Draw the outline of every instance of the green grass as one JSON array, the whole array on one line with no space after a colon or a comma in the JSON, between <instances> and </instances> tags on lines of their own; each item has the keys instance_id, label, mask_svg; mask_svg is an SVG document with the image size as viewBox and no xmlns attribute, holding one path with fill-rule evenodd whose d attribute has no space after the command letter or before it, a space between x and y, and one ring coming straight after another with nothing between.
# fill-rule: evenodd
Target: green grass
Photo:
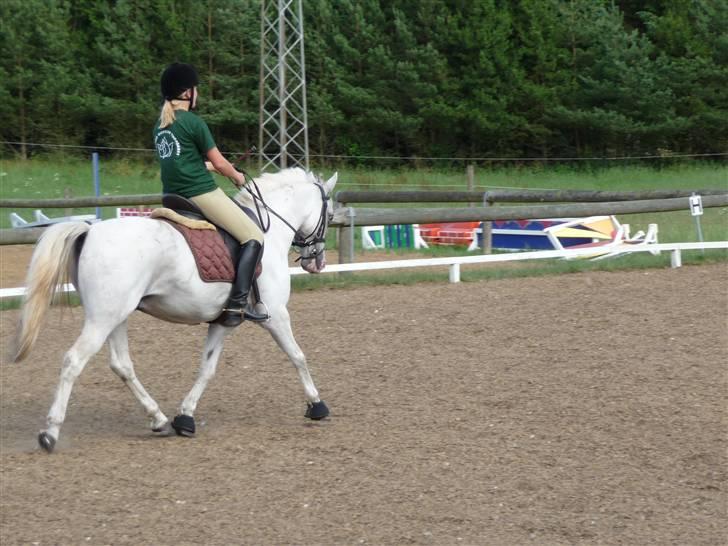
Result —
<instances>
[{"instance_id":1,"label":"green grass","mask_svg":"<svg viewBox=\"0 0 728 546\"><path fill-rule=\"evenodd\" d=\"M475 172L475 189L480 190L497 188L562 189L629 191L664 189L728 189L728 166L717 163L690 162L659 169L643 165L619 166L598 169L557 165L545 166L477 168ZM0 159L0 198L62 198L67 187L73 196L88 196L94 193L90 160L58 156L53 156L28 161ZM344 167L340 169L337 190L352 189L468 189L464 171L423 169L416 170L392 169L371 170ZM101 192L105 195L146 194L161 191L156 162L125 159L109 160L101 158L100 163ZM659 223L663 241L694 240L695 230L692 218L687 213L677 212L621 217L622 221L642 230L649 223ZM703 220L705 239L725 239L727 219L725 210L708 210ZM0 217L0 228L10 227L7 210ZM113 217L116 209L106 208L101 210L105 219ZM234 191L225 179L219 179L220 186L230 193ZM56 217L65 214L64 209L49 210L45 213ZM27 219L32 218L32 209L15 211ZM92 214L94 209L75 209L74 214ZM333 169L324 169L325 176L332 173Z\"/></svg>"},{"instance_id":2,"label":"green grass","mask_svg":"<svg viewBox=\"0 0 728 546\"><path fill-rule=\"evenodd\" d=\"M94 195L94 188L91 161L56 156L37 160L0 160L0 198L36 198L40 199L63 198L67 190L72 197L90 196ZM124 160L107 160L101 159L99 168L101 195L148 194L160 192L158 168L155 163ZM33 220L33 209L20 209L13 211L3 209L0 219L0 228L10 228L9 213L16 212L27 220ZM51 217L65 215L65 209L45 209L44 213ZM115 208L102 208L103 218L115 217ZM73 209L73 214L93 214L96 210L92 208Z\"/></svg>"},{"instance_id":3,"label":"green grass","mask_svg":"<svg viewBox=\"0 0 728 546\"><path fill-rule=\"evenodd\" d=\"M80 305L80 298L75 294L69 294L67 293L63 295L57 295L53 303L54 306L71 307L76 307ZM0 311L15 309L20 309L22 302L22 296L0 300Z\"/></svg>"},{"instance_id":4,"label":"green grass","mask_svg":"<svg viewBox=\"0 0 728 546\"><path fill-rule=\"evenodd\" d=\"M728 166L719 164L694 162L658 169L643 165L625 166L612 166L608 168L581 168L561 165L545 166L540 165L484 168L476 167L474 185L476 190L507 188L534 189L567 189L617 191L632 191L660 189L728 189ZM429 169L411 170L386 170L340 169L338 189L442 189L467 190L465 171L441 171Z\"/></svg>"}]
</instances>

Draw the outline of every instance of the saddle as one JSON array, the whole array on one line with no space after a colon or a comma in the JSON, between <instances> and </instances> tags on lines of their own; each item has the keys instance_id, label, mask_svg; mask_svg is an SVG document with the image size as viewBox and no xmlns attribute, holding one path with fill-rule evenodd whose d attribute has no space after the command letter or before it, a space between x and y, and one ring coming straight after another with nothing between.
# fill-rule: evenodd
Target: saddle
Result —
<instances>
[{"instance_id":1,"label":"saddle","mask_svg":"<svg viewBox=\"0 0 728 546\"><path fill-rule=\"evenodd\" d=\"M238 261L240 244L233 236L222 228L211 223L204 216L201 210L190 200L176 194L164 194L162 198L163 208L154 210L151 217L166 222L180 233L188 244L196 263L200 277L205 282L233 282L235 277L235 265ZM234 201L236 205L240 208L260 227L259 219L251 210ZM253 283L253 290L257 300L258 293L257 283ZM256 272L256 279L261 273L260 263Z\"/></svg>"}]
</instances>

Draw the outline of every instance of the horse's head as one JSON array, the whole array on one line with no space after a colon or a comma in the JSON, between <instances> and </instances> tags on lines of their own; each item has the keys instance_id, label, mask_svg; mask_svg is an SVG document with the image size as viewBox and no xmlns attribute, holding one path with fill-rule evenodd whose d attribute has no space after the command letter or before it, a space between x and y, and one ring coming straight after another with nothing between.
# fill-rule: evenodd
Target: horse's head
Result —
<instances>
[{"instance_id":1,"label":"horse's head","mask_svg":"<svg viewBox=\"0 0 728 546\"><path fill-rule=\"evenodd\" d=\"M338 178L337 172L325 182L316 176L314 183L310 185L312 205L304 209L310 210L294 237L293 245L300 254L301 268L310 273L320 273L326 265L325 256L325 240L328 224L333 215L333 208L330 197Z\"/></svg>"}]
</instances>

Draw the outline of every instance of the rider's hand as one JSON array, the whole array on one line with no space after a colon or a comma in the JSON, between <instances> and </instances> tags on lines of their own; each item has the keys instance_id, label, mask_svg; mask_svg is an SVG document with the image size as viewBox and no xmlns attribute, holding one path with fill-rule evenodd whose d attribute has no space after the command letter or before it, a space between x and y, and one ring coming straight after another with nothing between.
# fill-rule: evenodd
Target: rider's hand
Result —
<instances>
[{"instance_id":1,"label":"rider's hand","mask_svg":"<svg viewBox=\"0 0 728 546\"><path fill-rule=\"evenodd\" d=\"M233 181L236 186L236 187L240 188L245 184L246 180L244 174L240 172L236 171L235 177Z\"/></svg>"}]
</instances>

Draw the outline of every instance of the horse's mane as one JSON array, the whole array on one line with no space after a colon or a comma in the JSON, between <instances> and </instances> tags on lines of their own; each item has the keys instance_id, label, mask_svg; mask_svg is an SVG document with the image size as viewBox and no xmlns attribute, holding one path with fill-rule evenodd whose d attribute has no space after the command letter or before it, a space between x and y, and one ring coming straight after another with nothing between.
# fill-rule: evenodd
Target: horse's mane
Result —
<instances>
[{"instance_id":1,"label":"horse's mane","mask_svg":"<svg viewBox=\"0 0 728 546\"><path fill-rule=\"evenodd\" d=\"M287 191L292 191L295 186L301 184L315 182L315 177L311 172L299 167L290 167L274 173L264 173L254 180L261 192L265 195L282 190ZM235 198L244 203L252 203L252 198L247 190L243 189Z\"/></svg>"}]
</instances>

